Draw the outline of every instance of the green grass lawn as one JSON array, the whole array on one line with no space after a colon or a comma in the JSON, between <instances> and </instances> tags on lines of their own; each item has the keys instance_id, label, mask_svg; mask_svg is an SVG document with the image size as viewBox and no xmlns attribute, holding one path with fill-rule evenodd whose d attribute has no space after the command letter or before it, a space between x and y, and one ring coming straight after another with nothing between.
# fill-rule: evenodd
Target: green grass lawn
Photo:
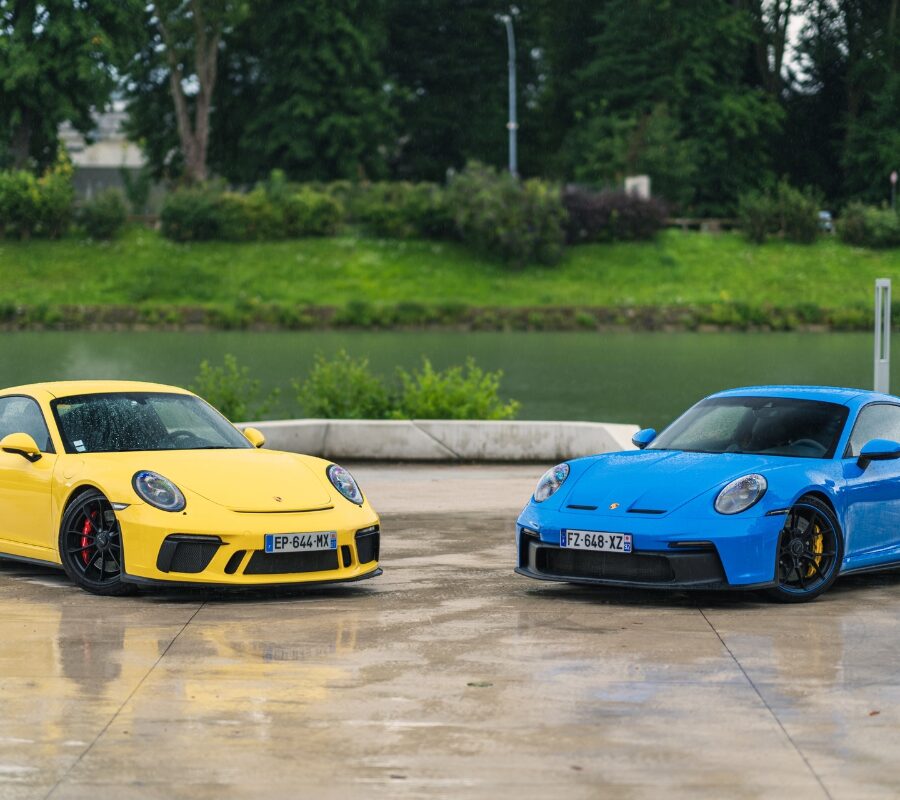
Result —
<instances>
[{"instance_id":1,"label":"green grass lawn","mask_svg":"<svg viewBox=\"0 0 900 800\"><path fill-rule=\"evenodd\" d=\"M829 309L870 305L875 277L900 277L900 250L872 251L847 247L828 237L812 247L776 242L756 247L737 234L704 234L668 230L655 242L572 247L560 265L512 270L452 243L366 239L348 236L265 243L225 243L173 244L152 231L133 227L114 243L96 243L73 237L58 241L0 242L0 303L33 306L68 304L131 304L226 305L250 301L340 306L355 300L391 304L400 302L447 303L500 307L577 305L598 307L691 305L740 302L755 305L790 306L813 304Z\"/></svg>"}]
</instances>

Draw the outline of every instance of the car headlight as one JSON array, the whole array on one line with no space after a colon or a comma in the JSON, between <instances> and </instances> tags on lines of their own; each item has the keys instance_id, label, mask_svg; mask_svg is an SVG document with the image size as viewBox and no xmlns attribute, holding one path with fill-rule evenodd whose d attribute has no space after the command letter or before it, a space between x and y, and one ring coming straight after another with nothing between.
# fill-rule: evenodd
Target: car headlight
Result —
<instances>
[{"instance_id":1,"label":"car headlight","mask_svg":"<svg viewBox=\"0 0 900 800\"><path fill-rule=\"evenodd\" d=\"M735 514L748 509L761 499L767 488L767 482L764 476L757 474L750 474L732 481L721 490L716 499L714 505L717 512L728 515Z\"/></svg>"},{"instance_id":2,"label":"car headlight","mask_svg":"<svg viewBox=\"0 0 900 800\"><path fill-rule=\"evenodd\" d=\"M363 496L359 487L352 475L345 468L335 465L330 465L326 471L328 479L341 495L351 502L361 506L363 502Z\"/></svg>"},{"instance_id":3,"label":"car headlight","mask_svg":"<svg viewBox=\"0 0 900 800\"><path fill-rule=\"evenodd\" d=\"M186 504L185 496L174 483L158 473L144 470L136 473L132 481L135 492L147 503L159 509L170 512L175 512L183 510Z\"/></svg>"},{"instance_id":4,"label":"car headlight","mask_svg":"<svg viewBox=\"0 0 900 800\"><path fill-rule=\"evenodd\" d=\"M568 464L562 463L555 466L543 474L538 483L534 493L534 501L539 503L544 501L550 497L558 490L568 477L570 469Z\"/></svg>"}]
</instances>

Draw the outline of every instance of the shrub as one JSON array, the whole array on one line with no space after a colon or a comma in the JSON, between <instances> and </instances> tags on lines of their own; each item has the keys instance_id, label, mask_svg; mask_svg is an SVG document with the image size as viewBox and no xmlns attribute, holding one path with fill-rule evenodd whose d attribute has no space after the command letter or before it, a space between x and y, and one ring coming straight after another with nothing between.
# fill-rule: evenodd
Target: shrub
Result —
<instances>
[{"instance_id":1,"label":"shrub","mask_svg":"<svg viewBox=\"0 0 900 800\"><path fill-rule=\"evenodd\" d=\"M279 390L275 389L266 397L261 397L260 382L249 377L249 369L238 365L236 357L226 353L222 366L213 366L205 359L200 365L200 371L193 385L189 389L204 398L227 418L233 421L247 421L265 416L279 395Z\"/></svg>"},{"instance_id":2,"label":"shrub","mask_svg":"<svg viewBox=\"0 0 900 800\"><path fill-rule=\"evenodd\" d=\"M306 380L293 382L297 400L306 415L315 418L380 419L389 417L391 402L388 392L382 381L371 373L367 358L355 359L344 350L340 350L332 361L319 354L315 356L314 364Z\"/></svg>"},{"instance_id":3,"label":"shrub","mask_svg":"<svg viewBox=\"0 0 900 800\"><path fill-rule=\"evenodd\" d=\"M441 372L434 369L426 357L420 371L407 372L401 369L397 371L402 385L397 409L392 414L393 418L407 419L470 419L501 420L515 417L520 404L513 400L505 403L498 397L502 372L486 372L476 366L474 359L469 358L464 367L456 366Z\"/></svg>"},{"instance_id":4,"label":"shrub","mask_svg":"<svg viewBox=\"0 0 900 800\"><path fill-rule=\"evenodd\" d=\"M820 198L808 191L802 191L791 186L784 180L778 183L777 192L779 223L780 229L786 239L797 243L808 244L815 242L819 232L819 223L818 212L821 205Z\"/></svg>"},{"instance_id":5,"label":"shrub","mask_svg":"<svg viewBox=\"0 0 900 800\"><path fill-rule=\"evenodd\" d=\"M802 191L790 185L785 179L778 183L774 192L752 192L742 195L739 199L739 217L743 231L750 240L758 244L764 243L768 234L779 234L789 241L804 244L811 244L816 240L819 230L818 211L821 199L809 191Z\"/></svg>"},{"instance_id":6,"label":"shrub","mask_svg":"<svg viewBox=\"0 0 900 800\"><path fill-rule=\"evenodd\" d=\"M562 195L562 202L568 215L566 226L567 239L571 243L622 240L648 240L654 238L665 224L667 209L663 202L655 198L647 199L622 191L608 191L594 192L581 187L572 186L566 188Z\"/></svg>"},{"instance_id":7,"label":"shrub","mask_svg":"<svg viewBox=\"0 0 900 800\"><path fill-rule=\"evenodd\" d=\"M283 238L283 224L281 212L271 201L263 188L259 187L248 193L224 192L218 198L220 229L219 238L234 241L251 241Z\"/></svg>"},{"instance_id":8,"label":"shrub","mask_svg":"<svg viewBox=\"0 0 900 800\"><path fill-rule=\"evenodd\" d=\"M30 237L37 228L40 211L40 195L36 179L32 174L25 171L12 171L8 172L0 172L0 232L4 237L25 239Z\"/></svg>"},{"instance_id":9,"label":"shrub","mask_svg":"<svg viewBox=\"0 0 900 800\"><path fill-rule=\"evenodd\" d=\"M776 205L770 196L760 192L749 192L739 197L739 209L738 214L740 227L749 240L757 244L764 244L769 234L777 233L777 212Z\"/></svg>"},{"instance_id":10,"label":"shrub","mask_svg":"<svg viewBox=\"0 0 900 800\"><path fill-rule=\"evenodd\" d=\"M112 239L120 233L125 224L127 216L125 199L123 194L119 189L109 188L99 193L80 208L78 214L78 221L92 239Z\"/></svg>"},{"instance_id":11,"label":"shrub","mask_svg":"<svg viewBox=\"0 0 900 800\"><path fill-rule=\"evenodd\" d=\"M506 173L498 174L495 170L473 162L461 173L453 178L448 189L448 202L457 230L463 241L475 248L499 257L508 263L518 266L534 262L551 264L559 260L563 252L565 212L557 189L549 183L537 180L520 182Z\"/></svg>"},{"instance_id":12,"label":"shrub","mask_svg":"<svg viewBox=\"0 0 900 800\"><path fill-rule=\"evenodd\" d=\"M382 182L361 187L353 200L352 211L354 219L360 223L372 234L388 238L445 238L453 232L453 221L446 204L443 190L434 183Z\"/></svg>"},{"instance_id":13,"label":"shrub","mask_svg":"<svg viewBox=\"0 0 900 800\"><path fill-rule=\"evenodd\" d=\"M283 235L289 237L334 235L339 229L345 213L340 202L328 194L306 187L296 192L288 194L281 199L280 203L282 215Z\"/></svg>"},{"instance_id":14,"label":"shrub","mask_svg":"<svg viewBox=\"0 0 900 800\"><path fill-rule=\"evenodd\" d=\"M861 203L851 203L844 211L837 223L837 232L842 241L850 245L875 248L900 247L900 216L893 210L867 206Z\"/></svg>"},{"instance_id":15,"label":"shrub","mask_svg":"<svg viewBox=\"0 0 900 800\"><path fill-rule=\"evenodd\" d=\"M35 236L57 238L67 232L71 222L74 193L72 185L72 168L67 156L62 151L56 163L39 178L26 171L16 171L0 172L0 235L11 238L25 239Z\"/></svg>"},{"instance_id":16,"label":"shrub","mask_svg":"<svg viewBox=\"0 0 900 800\"><path fill-rule=\"evenodd\" d=\"M223 230L220 191L210 186L203 186L180 188L168 194L163 204L160 217L162 234L166 237L176 241L199 241L220 238Z\"/></svg>"}]
</instances>

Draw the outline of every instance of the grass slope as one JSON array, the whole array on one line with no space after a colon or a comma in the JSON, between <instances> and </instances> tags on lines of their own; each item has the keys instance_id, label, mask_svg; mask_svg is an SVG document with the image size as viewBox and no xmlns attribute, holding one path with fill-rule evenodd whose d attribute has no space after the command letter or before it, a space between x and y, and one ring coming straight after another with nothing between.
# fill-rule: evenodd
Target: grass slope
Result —
<instances>
[{"instance_id":1,"label":"grass slope","mask_svg":"<svg viewBox=\"0 0 900 800\"><path fill-rule=\"evenodd\" d=\"M52 306L63 304L136 305L140 304L227 305L249 300L329 306L362 300L372 303L459 303L475 306L657 306L740 303L791 307L806 304L837 308L871 305L874 278L900 276L900 249L880 252L847 247L829 237L810 247L777 242L755 247L736 234L716 235L667 231L655 242L572 247L560 265L511 270L451 243L376 240L349 236L281 242L173 244L147 229L132 228L114 243L96 243L74 237L58 241L0 242L0 305Z\"/></svg>"}]
</instances>

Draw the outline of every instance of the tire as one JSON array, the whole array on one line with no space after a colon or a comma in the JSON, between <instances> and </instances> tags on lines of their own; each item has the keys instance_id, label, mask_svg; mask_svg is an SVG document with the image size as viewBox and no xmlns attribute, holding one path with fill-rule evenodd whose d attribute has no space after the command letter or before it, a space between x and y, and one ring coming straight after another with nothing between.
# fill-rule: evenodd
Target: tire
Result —
<instances>
[{"instance_id":1,"label":"tire","mask_svg":"<svg viewBox=\"0 0 900 800\"><path fill-rule=\"evenodd\" d=\"M769 597L779 602L795 603L812 601L828 590L837 578L844 553L843 535L836 517L828 505L815 497L804 496L789 510L777 543L775 557L775 577L778 585L766 591Z\"/></svg>"},{"instance_id":2,"label":"tire","mask_svg":"<svg viewBox=\"0 0 900 800\"><path fill-rule=\"evenodd\" d=\"M74 583L84 590L93 594L109 596L120 596L133 593L135 587L122 581L122 567L124 563L121 530L110 503L101 492L92 489L79 494L68 506L63 516L58 539L59 554L64 570Z\"/></svg>"}]
</instances>

